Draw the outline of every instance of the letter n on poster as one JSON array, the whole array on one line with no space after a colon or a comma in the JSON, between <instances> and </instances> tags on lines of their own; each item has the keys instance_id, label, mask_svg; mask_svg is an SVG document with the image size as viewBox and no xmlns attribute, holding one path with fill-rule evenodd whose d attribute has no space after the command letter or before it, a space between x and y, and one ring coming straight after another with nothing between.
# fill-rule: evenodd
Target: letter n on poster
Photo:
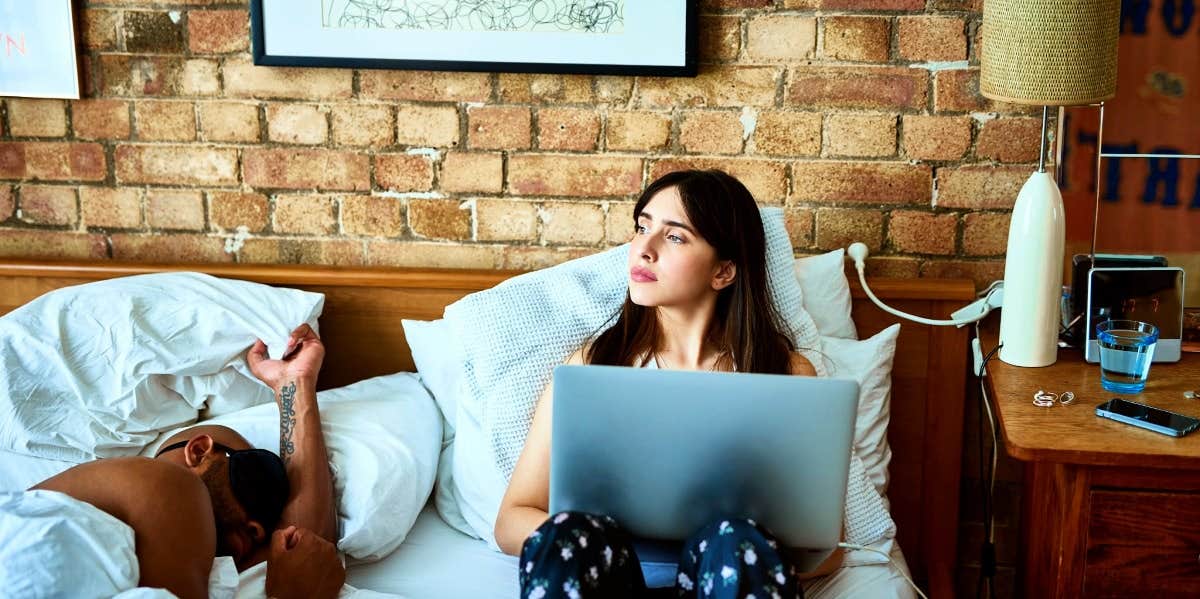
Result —
<instances>
[{"instance_id":1,"label":"letter n on poster","mask_svg":"<svg viewBox=\"0 0 1200 599\"><path fill-rule=\"evenodd\" d=\"M12 96L77 99L80 95L75 32L71 0L0 0L0 96Z\"/></svg>"}]
</instances>

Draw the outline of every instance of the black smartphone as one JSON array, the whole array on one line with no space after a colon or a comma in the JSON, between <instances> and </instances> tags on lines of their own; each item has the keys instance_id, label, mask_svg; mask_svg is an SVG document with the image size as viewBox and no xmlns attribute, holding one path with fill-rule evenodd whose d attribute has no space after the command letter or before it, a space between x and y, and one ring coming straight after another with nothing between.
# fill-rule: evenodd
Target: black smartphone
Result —
<instances>
[{"instance_id":1,"label":"black smartphone","mask_svg":"<svg viewBox=\"0 0 1200 599\"><path fill-rule=\"evenodd\" d=\"M1099 405L1096 409L1097 416L1108 418L1174 437L1181 437L1197 429L1200 425L1200 419L1164 410L1143 404L1118 398L1114 398Z\"/></svg>"}]
</instances>

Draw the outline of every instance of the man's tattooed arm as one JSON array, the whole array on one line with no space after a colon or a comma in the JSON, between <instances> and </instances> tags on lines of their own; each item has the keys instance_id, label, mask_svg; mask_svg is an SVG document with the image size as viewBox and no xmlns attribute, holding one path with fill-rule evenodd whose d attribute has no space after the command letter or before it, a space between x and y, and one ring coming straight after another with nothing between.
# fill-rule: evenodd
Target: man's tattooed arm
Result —
<instances>
[{"instance_id":1,"label":"man's tattooed arm","mask_svg":"<svg viewBox=\"0 0 1200 599\"><path fill-rule=\"evenodd\" d=\"M295 446L293 440L293 434L296 422L296 414L294 405L296 392L296 382L288 382L280 388L280 435L279 454L285 464L289 464L295 452Z\"/></svg>"}]
</instances>

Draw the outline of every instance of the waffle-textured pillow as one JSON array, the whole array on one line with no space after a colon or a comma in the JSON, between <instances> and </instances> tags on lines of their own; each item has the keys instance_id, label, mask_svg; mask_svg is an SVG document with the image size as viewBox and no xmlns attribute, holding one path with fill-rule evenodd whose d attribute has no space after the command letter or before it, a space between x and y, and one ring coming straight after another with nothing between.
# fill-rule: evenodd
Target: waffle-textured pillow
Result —
<instances>
[{"instance_id":1,"label":"waffle-textured pillow","mask_svg":"<svg viewBox=\"0 0 1200 599\"><path fill-rule=\"evenodd\" d=\"M538 396L550 379L552 369L604 328L618 311L628 292L627 245L510 279L493 288L467 296L445 308L445 319L463 351L463 377L458 401L453 476L458 495L467 505L460 506L477 535L494 543L492 530L504 489L522 449ZM803 295L794 272L792 249L780 208L765 208L761 210L766 238L768 280L771 296L796 347L803 351L820 374L824 374L817 329L803 306Z\"/></svg>"},{"instance_id":2,"label":"waffle-textured pillow","mask_svg":"<svg viewBox=\"0 0 1200 599\"><path fill-rule=\"evenodd\" d=\"M845 339L857 339L857 332L851 316L852 304L851 294L844 267L844 249L838 249L827 253L795 259L795 273L803 294L804 308L808 311L821 335Z\"/></svg>"}]
</instances>

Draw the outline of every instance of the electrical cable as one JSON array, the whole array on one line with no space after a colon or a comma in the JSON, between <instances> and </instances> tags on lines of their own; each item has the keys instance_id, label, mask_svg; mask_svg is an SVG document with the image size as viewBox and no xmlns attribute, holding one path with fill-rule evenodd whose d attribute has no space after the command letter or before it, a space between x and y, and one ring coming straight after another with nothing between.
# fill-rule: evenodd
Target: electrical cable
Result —
<instances>
[{"instance_id":1,"label":"electrical cable","mask_svg":"<svg viewBox=\"0 0 1200 599\"><path fill-rule=\"evenodd\" d=\"M980 578L977 587L977 597L982 593L983 580L987 580L988 598L994 597L995 556L994 519L993 506L996 469L998 461L998 439L995 419L988 396L984 379L987 375L986 364L1004 345L1000 343L984 356L979 371L975 373L979 379L980 385L982 412L987 415L992 441L990 452L990 467L985 469L983 463L983 444L982 417L979 421L979 442L980 476L987 479L987 487L983 494L984 528L985 541L982 549ZM981 339L978 321L975 325L976 340Z\"/></svg>"}]
</instances>

